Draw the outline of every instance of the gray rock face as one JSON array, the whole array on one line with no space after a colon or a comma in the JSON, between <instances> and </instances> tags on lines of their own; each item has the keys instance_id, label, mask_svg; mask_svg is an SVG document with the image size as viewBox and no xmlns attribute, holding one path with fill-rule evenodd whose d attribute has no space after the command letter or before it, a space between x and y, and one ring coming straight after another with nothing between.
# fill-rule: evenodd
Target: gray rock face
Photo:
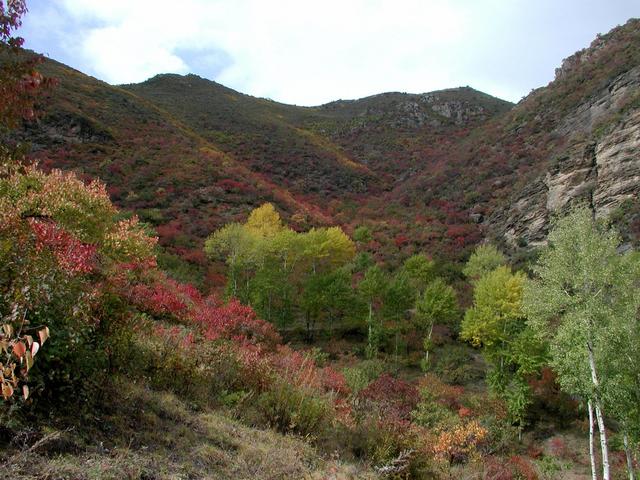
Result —
<instances>
[{"instance_id":1,"label":"gray rock face","mask_svg":"<svg viewBox=\"0 0 640 480\"><path fill-rule=\"evenodd\" d=\"M556 129L556 133L563 135L570 135L579 132L586 133L590 133L599 122L618 109L624 104L628 97L637 93L638 86L640 85L640 65L628 71L614 79L607 88L603 89L592 100L581 105L572 113L565 118Z\"/></svg>"},{"instance_id":2,"label":"gray rock face","mask_svg":"<svg viewBox=\"0 0 640 480\"><path fill-rule=\"evenodd\" d=\"M612 210L628 198L637 197L640 193L640 111L635 111L629 115L598 143L595 152L595 156L597 172L597 180L593 196L593 202L597 215L602 216L608 215Z\"/></svg>"},{"instance_id":3,"label":"gray rock face","mask_svg":"<svg viewBox=\"0 0 640 480\"><path fill-rule=\"evenodd\" d=\"M640 90L640 67L636 67L615 79L608 87L565 117L559 124L555 132L569 139L565 152L539 177L516 195L505 209L494 212L487 221L490 229L498 239L502 239L512 248L523 246L538 246L544 243L551 217L579 201L587 202L597 217L606 217L626 200L640 197L640 110L633 108L633 95L637 100Z\"/></svg>"},{"instance_id":4,"label":"gray rock face","mask_svg":"<svg viewBox=\"0 0 640 480\"><path fill-rule=\"evenodd\" d=\"M457 100L444 100L436 93L432 93L422 95L422 100L429 104L432 110L438 114L449 119L453 120L456 125L462 125L473 121L486 119L487 113L481 105L475 105L468 102Z\"/></svg>"}]
</instances>

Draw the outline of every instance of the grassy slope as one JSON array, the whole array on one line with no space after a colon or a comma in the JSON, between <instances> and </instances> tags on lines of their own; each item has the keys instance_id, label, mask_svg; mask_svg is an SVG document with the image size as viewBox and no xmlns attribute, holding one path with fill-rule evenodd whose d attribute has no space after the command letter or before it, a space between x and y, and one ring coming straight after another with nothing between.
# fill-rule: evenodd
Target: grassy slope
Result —
<instances>
[{"instance_id":1,"label":"grassy slope","mask_svg":"<svg viewBox=\"0 0 640 480\"><path fill-rule=\"evenodd\" d=\"M52 430L39 438L16 438L12 447L0 450L0 468L6 476L15 479L66 479L83 480L124 479L131 478L151 480L198 478L215 480L266 479L324 479L333 474L342 479L375 479L377 475L365 467L322 458L305 439L278 434L274 431L250 428L234 420L219 410L195 410L172 394L148 390L144 386L118 381L104 400L105 409L80 427L69 430Z\"/></svg>"}]
</instances>

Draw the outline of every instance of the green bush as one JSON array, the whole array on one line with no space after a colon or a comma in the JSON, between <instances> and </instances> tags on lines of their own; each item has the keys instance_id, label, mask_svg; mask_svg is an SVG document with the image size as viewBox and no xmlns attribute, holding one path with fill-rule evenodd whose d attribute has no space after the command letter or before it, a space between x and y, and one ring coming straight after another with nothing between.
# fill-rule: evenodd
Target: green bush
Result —
<instances>
[{"instance_id":1,"label":"green bush","mask_svg":"<svg viewBox=\"0 0 640 480\"><path fill-rule=\"evenodd\" d=\"M317 396L317 393L309 392L290 383L283 379L279 379L272 384L268 390L259 395L257 402L257 410L264 423L282 432L293 432L304 436L320 434L329 423L331 419L332 408L328 401L324 398Z\"/></svg>"},{"instance_id":2,"label":"green bush","mask_svg":"<svg viewBox=\"0 0 640 480\"><path fill-rule=\"evenodd\" d=\"M446 383L460 385L482 379L484 375L482 370L475 365L471 349L467 345L451 344L441 347L436 353L436 358L433 367L433 372Z\"/></svg>"},{"instance_id":3,"label":"green bush","mask_svg":"<svg viewBox=\"0 0 640 480\"><path fill-rule=\"evenodd\" d=\"M375 379L388 370L387 366L382 360L374 359L368 359L358 363L356 366L344 368L342 372L349 387L353 394L356 394L360 391L365 388Z\"/></svg>"}]
</instances>

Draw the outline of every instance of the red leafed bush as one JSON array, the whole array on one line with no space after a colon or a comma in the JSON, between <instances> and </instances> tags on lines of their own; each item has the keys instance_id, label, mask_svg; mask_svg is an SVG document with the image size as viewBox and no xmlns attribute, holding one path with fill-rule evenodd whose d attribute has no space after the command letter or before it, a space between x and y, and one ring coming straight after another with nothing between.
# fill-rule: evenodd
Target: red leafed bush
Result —
<instances>
[{"instance_id":1,"label":"red leafed bush","mask_svg":"<svg viewBox=\"0 0 640 480\"><path fill-rule=\"evenodd\" d=\"M538 475L532 464L526 459L518 455L515 455L506 460L495 457L487 457L484 462L485 469L484 480L538 480Z\"/></svg>"},{"instance_id":2,"label":"red leafed bush","mask_svg":"<svg viewBox=\"0 0 640 480\"><path fill-rule=\"evenodd\" d=\"M261 346L245 341L231 345L227 344L227 348L233 349L238 360L240 368L239 376L242 380L243 387L255 389L259 391L265 390L269 385L272 380L272 376L273 368L268 358L265 354Z\"/></svg>"},{"instance_id":3,"label":"red leafed bush","mask_svg":"<svg viewBox=\"0 0 640 480\"><path fill-rule=\"evenodd\" d=\"M420 382L420 388L423 388L429 391L437 400L437 401L451 409L455 409L460 411L464 407L459 403L464 393L464 387L461 386L449 385L445 383L433 374L426 374ZM463 412L470 414L474 412Z\"/></svg>"},{"instance_id":4,"label":"red leafed bush","mask_svg":"<svg viewBox=\"0 0 640 480\"><path fill-rule=\"evenodd\" d=\"M394 242L397 248L400 248L408 243L409 243L409 239L406 235L400 234L395 237Z\"/></svg>"},{"instance_id":5,"label":"red leafed bush","mask_svg":"<svg viewBox=\"0 0 640 480\"><path fill-rule=\"evenodd\" d=\"M345 396L349 395L350 391L345 378L343 374L330 367L324 367L321 371L322 388L326 391L334 392L340 396Z\"/></svg>"},{"instance_id":6,"label":"red leafed bush","mask_svg":"<svg viewBox=\"0 0 640 480\"><path fill-rule=\"evenodd\" d=\"M135 285L130 293L130 297L136 305L144 310L157 315L168 315L180 316L185 313L187 309L187 305L168 284L156 283L152 285L140 284Z\"/></svg>"},{"instance_id":7,"label":"red leafed bush","mask_svg":"<svg viewBox=\"0 0 640 480\"><path fill-rule=\"evenodd\" d=\"M223 189L227 192L236 193L246 193L256 190L251 186L234 180L228 179L224 179L216 182L216 186Z\"/></svg>"},{"instance_id":8,"label":"red leafed bush","mask_svg":"<svg viewBox=\"0 0 640 480\"><path fill-rule=\"evenodd\" d=\"M225 305L218 305L211 300L200 305L192 314L193 320L204 328L204 337L208 340L216 340L220 338L234 339L254 344L259 343L271 349L282 340L272 324L258 318L256 314L252 308L241 304L238 300L234 299Z\"/></svg>"},{"instance_id":9,"label":"red leafed bush","mask_svg":"<svg viewBox=\"0 0 640 480\"><path fill-rule=\"evenodd\" d=\"M578 459L576 454L569 447L566 443L564 439L560 437L553 437L550 441L550 448L553 455L564 460L570 460L577 461Z\"/></svg>"},{"instance_id":10,"label":"red leafed bush","mask_svg":"<svg viewBox=\"0 0 640 480\"><path fill-rule=\"evenodd\" d=\"M420 396L416 387L405 381L393 377L388 374L384 374L360 392L359 397L364 401L374 403L378 408L382 416L400 421L409 421L411 417L411 412L417 405L420 400Z\"/></svg>"},{"instance_id":11,"label":"red leafed bush","mask_svg":"<svg viewBox=\"0 0 640 480\"><path fill-rule=\"evenodd\" d=\"M169 223L157 226L156 230L161 240L161 243L165 244L169 243L178 236L182 234L182 226L178 220L173 220L169 222Z\"/></svg>"},{"instance_id":12,"label":"red leafed bush","mask_svg":"<svg viewBox=\"0 0 640 480\"><path fill-rule=\"evenodd\" d=\"M484 460L484 467L485 469L483 479L486 480L514 480L514 476L512 470L509 465L505 462L495 457L489 457Z\"/></svg>"},{"instance_id":13,"label":"red leafed bush","mask_svg":"<svg viewBox=\"0 0 640 480\"><path fill-rule=\"evenodd\" d=\"M312 358L304 355L302 352L296 351L285 345L280 345L271 359L272 364L275 370L283 377L291 383L299 387L303 387L315 389L320 388L321 382L319 372Z\"/></svg>"},{"instance_id":14,"label":"red leafed bush","mask_svg":"<svg viewBox=\"0 0 640 480\"><path fill-rule=\"evenodd\" d=\"M509 463L516 474L516 478L524 480L538 480L538 476L536 471L534 467L529 460L518 455L514 455L509 459Z\"/></svg>"},{"instance_id":15,"label":"red leafed bush","mask_svg":"<svg viewBox=\"0 0 640 480\"><path fill-rule=\"evenodd\" d=\"M96 246L82 243L52 221L29 219L30 226L36 238L36 248L38 252L48 249L53 253L62 269L69 273L76 274L89 273L95 269Z\"/></svg>"},{"instance_id":16,"label":"red leafed bush","mask_svg":"<svg viewBox=\"0 0 640 480\"><path fill-rule=\"evenodd\" d=\"M568 421L576 418L578 403L566 394L562 392L556 378L556 374L549 368L543 368L540 377L531 379L529 384L533 392L537 407L551 413L558 418L564 421Z\"/></svg>"},{"instance_id":17,"label":"red leafed bush","mask_svg":"<svg viewBox=\"0 0 640 480\"><path fill-rule=\"evenodd\" d=\"M347 396L350 392L345 379L341 373L334 370L331 367L319 368L311 357L300 352L296 351L285 345L280 345L270 359L275 370L284 378L297 387L308 388L324 392L331 392L343 397Z\"/></svg>"}]
</instances>

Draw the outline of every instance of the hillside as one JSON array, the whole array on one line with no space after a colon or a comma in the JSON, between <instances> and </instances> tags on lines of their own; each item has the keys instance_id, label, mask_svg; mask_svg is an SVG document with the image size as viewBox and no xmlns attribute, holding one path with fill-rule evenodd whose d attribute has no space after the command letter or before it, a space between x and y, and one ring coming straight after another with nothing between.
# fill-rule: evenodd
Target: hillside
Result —
<instances>
[{"instance_id":1,"label":"hillside","mask_svg":"<svg viewBox=\"0 0 640 480\"><path fill-rule=\"evenodd\" d=\"M634 478L640 452L640 289L640 256L634 249L640 237L640 20L630 20L564 61L554 80L514 105L465 86L421 94L391 92L304 108L252 97L194 75L159 75L139 84L112 86L51 60L30 60L12 31L19 27L26 4L15 0L0 22L0 120L0 470L17 479L393 479L470 478L481 480ZM599 218L613 220L622 237Z\"/></svg>"},{"instance_id":2,"label":"hillside","mask_svg":"<svg viewBox=\"0 0 640 480\"><path fill-rule=\"evenodd\" d=\"M165 257L166 265L202 278L205 267L203 258L198 252L204 237L225 223L243 218L251 208L265 201L276 203L287 219L300 226L353 222L357 206L370 198L378 198L414 171L430 167L438 150L445 149L468 130L509 109L510 104L465 87L420 95L390 93L354 101L341 101L314 108L296 107L244 95L197 76L160 75L141 84L113 87L49 59L42 67L43 73L61 81L48 100L44 115L36 124L28 124L20 137L32 143L33 156L45 168L57 167L74 170L105 181L114 201L156 227L162 243L172 257Z\"/></svg>"},{"instance_id":3,"label":"hillside","mask_svg":"<svg viewBox=\"0 0 640 480\"><path fill-rule=\"evenodd\" d=\"M273 201L297 227L336 223L351 229L364 222L370 226L386 260L423 248L447 259L461 259L483 236L491 236L511 249L541 245L553 212L593 191L594 207L601 215L638 210L632 198L638 187L637 163L628 157L635 149L639 47L638 20L631 20L565 61L554 82L531 93L516 106L466 87L422 94L386 93L357 100L341 100L317 107L299 107L248 96L197 76L159 75L140 84L113 87L48 60L43 71L61 80L40 123L28 127L23 137L33 143L36 158L46 158L42 165L75 169L105 180L117 205L134 211L157 228L163 245L201 272L205 265L196 252L207 234L227 221L243 219L250 209L265 201ZM637 215L625 216L624 228L629 238L637 236ZM626 153L615 150L620 139L624 139ZM598 164L599 178L595 179L592 165Z\"/></svg>"},{"instance_id":4,"label":"hillside","mask_svg":"<svg viewBox=\"0 0 640 480\"><path fill-rule=\"evenodd\" d=\"M397 199L442 197L460 200L461 206L481 215L488 234L511 248L540 245L544 241L551 216L576 200L582 199L590 203L598 216L606 216L622 206L632 212L637 210L635 202L640 188L637 151L638 73L640 66L640 20L632 19L625 24L598 38L587 48L566 59L550 84L534 91L510 111L475 130L442 157L442 171L422 171L395 190L394 195ZM631 237L638 239L637 217L626 216L625 222L637 225L626 229Z\"/></svg>"}]
</instances>

